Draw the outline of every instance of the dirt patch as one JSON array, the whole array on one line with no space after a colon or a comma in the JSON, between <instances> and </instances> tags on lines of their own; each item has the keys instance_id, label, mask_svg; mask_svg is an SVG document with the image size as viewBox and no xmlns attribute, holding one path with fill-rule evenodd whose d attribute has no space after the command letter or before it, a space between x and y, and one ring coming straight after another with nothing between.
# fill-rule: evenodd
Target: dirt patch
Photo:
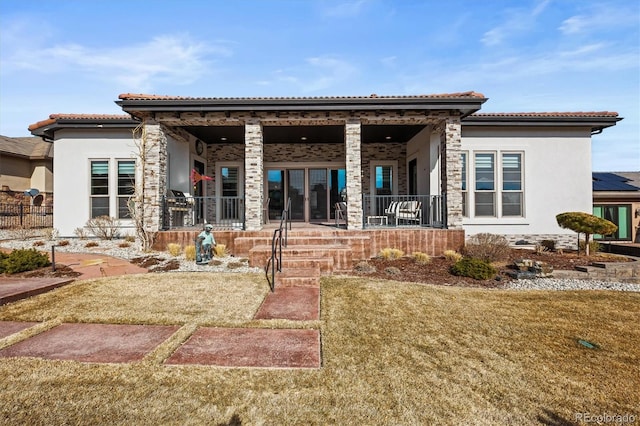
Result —
<instances>
[{"instance_id":1,"label":"dirt patch","mask_svg":"<svg viewBox=\"0 0 640 426\"><path fill-rule=\"evenodd\" d=\"M9 275L4 273L4 276L14 277L29 278L41 278L39 277L48 278L48 277L55 278L65 278L70 277L75 278L82 274L75 271L68 266L61 264L57 264L54 272L51 266L49 266L30 271L23 272Z\"/></svg>"},{"instance_id":2,"label":"dirt patch","mask_svg":"<svg viewBox=\"0 0 640 426\"><path fill-rule=\"evenodd\" d=\"M486 287L493 288L502 286L504 282L513 279L506 273L513 270L513 262L520 259L530 259L534 261L542 261L552 266L554 270L573 270L577 266L586 266L596 262L624 262L630 260L624 257L602 253L595 254L588 257L582 255L578 256L576 252L547 252L537 253L533 251L524 249L511 249L507 260L494 263L498 273L495 279L487 280L476 280L471 278L452 275L449 271L453 263L443 257L433 257L429 263L425 264L418 263L411 257L404 257L393 260L387 260L380 258L372 258L364 264L359 264L354 267L355 275L406 282L419 282L451 286L472 287Z\"/></svg>"}]
</instances>

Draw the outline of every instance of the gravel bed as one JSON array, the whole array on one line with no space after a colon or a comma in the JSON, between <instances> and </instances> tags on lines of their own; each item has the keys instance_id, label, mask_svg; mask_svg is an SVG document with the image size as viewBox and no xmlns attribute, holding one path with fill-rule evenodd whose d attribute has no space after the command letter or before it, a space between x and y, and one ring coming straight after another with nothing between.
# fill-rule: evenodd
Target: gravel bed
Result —
<instances>
[{"instance_id":1,"label":"gravel bed","mask_svg":"<svg viewBox=\"0 0 640 426\"><path fill-rule=\"evenodd\" d=\"M511 281L505 284L505 289L518 290L600 290L610 290L621 291L640 292L640 284L627 283L604 281L589 279L568 279L546 278L538 278L534 279L521 279Z\"/></svg>"},{"instance_id":2,"label":"gravel bed","mask_svg":"<svg viewBox=\"0 0 640 426\"><path fill-rule=\"evenodd\" d=\"M112 240L84 239L71 238L48 240L44 234L39 237L24 239L8 239L14 237L9 231L0 231L0 248L12 250L34 248L40 251L51 252L51 247L55 245L55 252L89 253L102 254L129 260L141 257L154 257L158 259L162 259L158 265L150 269L162 270L164 265L172 261L178 261L179 267L166 272L223 272L246 273L264 273L264 269L248 266L248 260L232 256L216 257L212 261L220 264L210 265L200 265L186 259L184 255L174 257L167 252L152 251L148 252L141 251L136 243L132 243L127 247L120 247L126 241L122 239ZM98 243L98 247L85 247L90 242ZM60 241L68 241L69 245L59 246ZM41 242L45 243L41 245L33 245Z\"/></svg>"}]
</instances>

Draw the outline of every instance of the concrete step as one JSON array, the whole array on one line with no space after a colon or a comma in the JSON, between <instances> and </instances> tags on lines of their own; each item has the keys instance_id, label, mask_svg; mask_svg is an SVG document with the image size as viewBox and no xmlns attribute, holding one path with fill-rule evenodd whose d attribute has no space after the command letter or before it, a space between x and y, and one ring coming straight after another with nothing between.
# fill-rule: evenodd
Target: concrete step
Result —
<instances>
[{"instance_id":1,"label":"concrete step","mask_svg":"<svg viewBox=\"0 0 640 426\"><path fill-rule=\"evenodd\" d=\"M287 239L288 247L303 245L333 245L337 244L346 246L351 248L354 258L359 260L366 259L370 257L367 249L370 244L370 238L367 236L358 236L360 235L348 236L316 235L305 236L289 235ZM271 247L272 236L260 236L258 237L239 237L235 238L234 247L234 254L237 256L248 256L249 252L253 247L265 245Z\"/></svg>"}]
</instances>

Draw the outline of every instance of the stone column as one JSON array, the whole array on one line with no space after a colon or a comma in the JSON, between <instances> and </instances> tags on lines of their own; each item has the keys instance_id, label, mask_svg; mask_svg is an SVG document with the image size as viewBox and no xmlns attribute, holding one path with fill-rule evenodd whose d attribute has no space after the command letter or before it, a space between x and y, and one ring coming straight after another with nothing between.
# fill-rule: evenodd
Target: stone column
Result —
<instances>
[{"instance_id":1,"label":"stone column","mask_svg":"<svg viewBox=\"0 0 640 426\"><path fill-rule=\"evenodd\" d=\"M244 192L245 204L245 230L258 230L262 229L263 219L263 211L262 207L263 199L263 132L261 122L257 119L249 120L245 123L245 188Z\"/></svg>"},{"instance_id":2,"label":"stone column","mask_svg":"<svg viewBox=\"0 0 640 426\"><path fill-rule=\"evenodd\" d=\"M347 217L348 229L358 230L363 228L362 182L361 129L361 123L359 119L348 119L345 125L345 149L347 200Z\"/></svg>"},{"instance_id":3,"label":"stone column","mask_svg":"<svg viewBox=\"0 0 640 426\"><path fill-rule=\"evenodd\" d=\"M143 163L137 177L137 185L142 199L143 211L143 227L148 232L156 232L162 228L162 203L166 188L167 168L167 137L160 124L153 122L147 122L142 129L142 133L136 136L138 163Z\"/></svg>"},{"instance_id":4,"label":"stone column","mask_svg":"<svg viewBox=\"0 0 640 426\"><path fill-rule=\"evenodd\" d=\"M447 223L449 229L462 229L462 172L461 149L461 119L457 116L450 116L445 119L443 150L443 157L441 163L443 180L442 185L443 189L446 193L446 201Z\"/></svg>"}]
</instances>

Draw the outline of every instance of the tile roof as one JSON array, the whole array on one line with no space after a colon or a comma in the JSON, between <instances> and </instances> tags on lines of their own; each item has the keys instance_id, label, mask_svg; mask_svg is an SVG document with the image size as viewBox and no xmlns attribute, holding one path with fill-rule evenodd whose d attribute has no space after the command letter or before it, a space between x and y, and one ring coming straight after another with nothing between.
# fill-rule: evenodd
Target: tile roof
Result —
<instances>
[{"instance_id":1,"label":"tile roof","mask_svg":"<svg viewBox=\"0 0 640 426\"><path fill-rule=\"evenodd\" d=\"M389 96L373 94L366 96L330 96L308 97L190 97L162 95L125 93L119 95L119 99L124 100L236 100L251 101L274 100L350 100L377 99L433 99L466 98L472 98L485 99L484 95L480 93L471 91L465 92L422 95L411 95Z\"/></svg>"},{"instance_id":2,"label":"tile roof","mask_svg":"<svg viewBox=\"0 0 640 426\"><path fill-rule=\"evenodd\" d=\"M592 187L593 191L640 191L639 187L629 184L633 179L628 178L617 173L607 172L592 172ZM630 173L633 174L640 174L640 173Z\"/></svg>"},{"instance_id":3,"label":"tile roof","mask_svg":"<svg viewBox=\"0 0 640 426\"><path fill-rule=\"evenodd\" d=\"M52 158L53 154L53 143L43 141L40 137L8 137L0 135L0 152L18 157L34 159L43 159Z\"/></svg>"},{"instance_id":4,"label":"tile roof","mask_svg":"<svg viewBox=\"0 0 640 426\"><path fill-rule=\"evenodd\" d=\"M469 116L472 117L489 117L487 118L496 117L496 118L503 117L511 117L518 118L516 117L529 118L553 118L582 117L618 117L618 112L601 111L599 112L523 112L501 113L475 113Z\"/></svg>"},{"instance_id":5,"label":"tile roof","mask_svg":"<svg viewBox=\"0 0 640 426\"><path fill-rule=\"evenodd\" d=\"M124 114L64 114L61 113L57 114L51 114L48 119L40 121L29 126L28 129L30 131L57 123L60 120L80 120L93 121L126 120L130 120L131 116Z\"/></svg>"}]
</instances>

